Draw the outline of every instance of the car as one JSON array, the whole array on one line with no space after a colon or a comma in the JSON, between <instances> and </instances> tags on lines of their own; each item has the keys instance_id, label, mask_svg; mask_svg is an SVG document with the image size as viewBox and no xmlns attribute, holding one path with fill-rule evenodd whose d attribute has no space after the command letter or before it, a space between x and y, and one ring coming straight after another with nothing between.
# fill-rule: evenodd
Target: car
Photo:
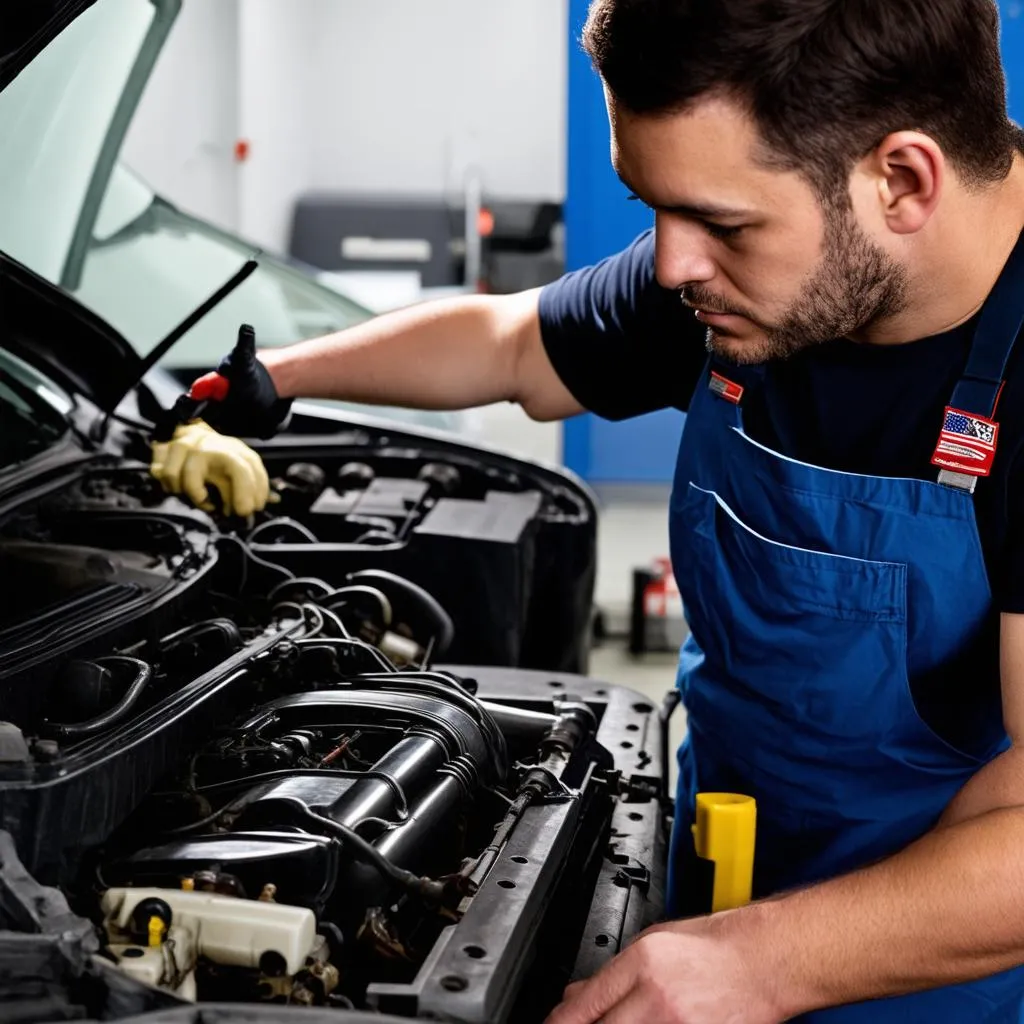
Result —
<instances>
[{"instance_id":1,"label":"car","mask_svg":"<svg viewBox=\"0 0 1024 1024\"><path fill-rule=\"evenodd\" d=\"M148 471L151 426L179 387L142 358L167 346L110 322L79 299L78 285L133 103L178 7L177 0L8 0L0 60L0 428L0 1018L30 1024L71 1019L170 1024L214 1011L219 1021L381 1022L433 1019L524 1024L543 1020L570 979L588 976L662 912L667 827L667 712L632 691L584 677L595 557L595 502L571 474L421 428L300 402L287 433L258 445L280 500L249 522L204 512L161 490Z\"/></svg>"}]
</instances>

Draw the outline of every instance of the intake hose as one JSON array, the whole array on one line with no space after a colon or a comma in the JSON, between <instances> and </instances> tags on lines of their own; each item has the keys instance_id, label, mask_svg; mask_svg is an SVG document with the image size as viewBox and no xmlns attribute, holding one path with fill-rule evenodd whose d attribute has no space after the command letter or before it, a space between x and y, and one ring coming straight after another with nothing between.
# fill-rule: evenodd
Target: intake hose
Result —
<instances>
[{"instance_id":1,"label":"intake hose","mask_svg":"<svg viewBox=\"0 0 1024 1024\"><path fill-rule=\"evenodd\" d=\"M425 627L435 638L433 653L438 656L443 655L451 645L455 632L454 621L433 595L415 583L386 570L366 569L349 574L346 578L349 583L372 585L383 591L390 599L393 606L404 603L408 611L412 612L413 621L409 623L415 633L417 626Z\"/></svg>"},{"instance_id":2,"label":"intake hose","mask_svg":"<svg viewBox=\"0 0 1024 1024\"><path fill-rule=\"evenodd\" d=\"M127 656L114 655L95 659L95 663L101 665L113 663L134 668L136 675L123 697L112 707L101 715L80 723L68 724L53 723L51 727L61 740L72 740L85 738L107 730L122 721L133 708L148 685L152 677L152 669L150 665L139 659Z\"/></svg>"},{"instance_id":3,"label":"intake hose","mask_svg":"<svg viewBox=\"0 0 1024 1024\"><path fill-rule=\"evenodd\" d=\"M416 875L394 864L372 844L351 828L312 810L298 797L282 797L280 802L290 804L299 819L306 822L315 831L325 831L342 841L345 847L355 859L371 867L387 881L407 892L439 903L446 892L443 883Z\"/></svg>"}]
</instances>

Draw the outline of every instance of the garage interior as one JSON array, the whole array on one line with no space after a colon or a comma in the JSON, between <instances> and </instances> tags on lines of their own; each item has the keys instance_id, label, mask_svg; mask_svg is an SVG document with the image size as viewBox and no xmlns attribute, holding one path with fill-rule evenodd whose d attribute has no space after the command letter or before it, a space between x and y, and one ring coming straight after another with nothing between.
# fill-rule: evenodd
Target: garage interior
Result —
<instances>
[{"instance_id":1,"label":"garage interior","mask_svg":"<svg viewBox=\"0 0 1024 1024\"><path fill-rule=\"evenodd\" d=\"M687 198L647 199L670 175L646 133L654 123L696 133L707 97L637 112L604 86L581 39L594 0L2 0L0 39L0 579L10 582L0 598L0 1024L246 1024L397 1024L426 1019L462 1024L733 1024L746 958L721 999L732 1015L685 1015L673 959L657 960L659 935L719 941L740 918L770 954L757 911L838 886L819 946L862 910L854 881L934 843L933 866L964 825L1019 815L1024 797L972 815L976 775L1017 761L1006 680L1024 664L1020 610L1001 605L991 535L1014 532L1015 493L993 502L986 487L1016 438L1013 345L1024 321L1008 297L1024 288L1024 242L1018 242L970 314L877 345L872 331L902 320L926 275L906 271L952 236L986 268L989 250L931 220L961 170L922 123L899 131L904 144L857 178L856 202L828 203L817 167L758 161L724 129L754 110L720 110L690 142L724 172L688 181L742 195L746 162L813 195L818 249L802 263L798 200L771 215ZM493 403L452 411L431 392L423 409L328 397L329 367L280 354L312 338L381 391L416 368L455 350L433 323L492 326L532 290L546 393ZM814 995L795 1014L761 1007L754 1024L867 1020L877 997L880 1021L1003 1024L992 979L1024 992L1015 932L929 962L855 1000ZM897 359L935 340L950 359L927 476L888 455L906 430L900 396L869 444L816 460L829 439L801 426L871 418L880 352ZM682 321L702 367L684 396L616 421L582 410L653 376L624 343L678 365L648 337ZM890 880L892 947L943 936L943 899L988 877L967 856L906 912L913 871ZM730 261L751 295L782 266L821 302L764 320L700 287ZM707 0L704 10L851 20L878 4L871 32L891 29L882 0ZM998 14L1009 118L1024 117L1024 5L1010 0L947 0ZM414 324L432 351L391 348L387 367L358 363L383 324ZM604 378L562 375L583 334L595 340ZM691 17L696 0L607 0L625 19L658 8ZM522 363L523 345L472 378L475 398L513 393L481 384ZM1004 187L980 176L955 194L960 215ZM1024 136L1016 135L1007 179L1024 193ZM910 180L932 183L910 227L905 215ZM757 238L790 237L754 274ZM600 987L626 964L636 977L613 999ZM835 365L870 392L826 390ZM882 295L860 321L841 305L851 279L863 308ZM884 217L859 221L866 194L889 201ZM929 375L904 364L905 393ZM764 349L739 349L747 327ZM960 714L958 685L978 703Z\"/></svg>"}]
</instances>

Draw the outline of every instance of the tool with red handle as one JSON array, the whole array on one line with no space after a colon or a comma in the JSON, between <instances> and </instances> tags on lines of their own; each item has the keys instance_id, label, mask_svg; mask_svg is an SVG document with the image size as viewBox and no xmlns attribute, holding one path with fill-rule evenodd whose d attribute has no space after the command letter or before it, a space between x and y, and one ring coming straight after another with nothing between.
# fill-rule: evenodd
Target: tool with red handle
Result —
<instances>
[{"instance_id":1,"label":"tool with red handle","mask_svg":"<svg viewBox=\"0 0 1024 1024\"><path fill-rule=\"evenodd\" d=\"M177 399L172 407L156 426L153 433L153 441L164 442L171 440L177 427L200 417L210 401L224 401L230 389L230 381L218 372L210 372L194 381L188 392L184 393Z\"/></svg>"}]
</instances>

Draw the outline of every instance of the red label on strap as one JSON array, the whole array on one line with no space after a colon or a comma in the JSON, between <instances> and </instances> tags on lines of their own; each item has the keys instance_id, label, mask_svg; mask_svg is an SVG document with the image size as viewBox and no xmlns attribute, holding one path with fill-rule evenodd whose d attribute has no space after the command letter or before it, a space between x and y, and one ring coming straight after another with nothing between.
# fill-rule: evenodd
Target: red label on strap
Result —
<instances>
[{"instance_id":1,"label":"red label on strap","mask_svg":"<svg viewBox=\"0 0 1024 1024\"><path fill-rule=\"evenodd\" d=\"M190 397L198 401L224 401L230 389L230 383L227 378L216 372L211 372L194 381L189 392Z\"/></svg>"},{"instance_id":2,"label":"red label on strap","mask_svg":"<svg viewBox=\"0 0 1024 1024\"><path fill-rule=\"evenodd\" d=\"M713 371L712 370L709 388L714 395L738 406L742 400L745 389L740 385Z\"/></svg>"},{"instance_id":3,"label":"red label on strap","mask_svg":"<svg viewBox=\"0 0 1024 1024\"><path fill-rule=\"evenodd\" d=\"M952 471L972 476L985 477L990 475L996 452L999 429L997 422L947 406L943 426L935 452L931 460L932 464Z\"/></svg>"}]
</instances>

